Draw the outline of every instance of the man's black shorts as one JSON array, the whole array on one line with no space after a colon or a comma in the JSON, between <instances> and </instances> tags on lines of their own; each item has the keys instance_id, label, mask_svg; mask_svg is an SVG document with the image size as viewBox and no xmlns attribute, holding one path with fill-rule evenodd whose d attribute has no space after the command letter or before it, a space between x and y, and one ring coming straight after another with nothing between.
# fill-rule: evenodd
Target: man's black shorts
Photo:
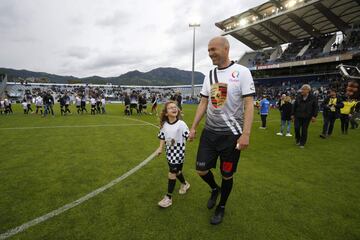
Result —
<instances>
[{"instance_id":1,"label":"man's black shorts","mask_svg":"<svg viewBox=\"0 0 360 240\"><path fill-rule=\"evenodd\" d=\"M172 164L168 162L169 170L170 173L176 173L176 174L180 172L181 170L182 172L183 164L184 163L178 164Z\"/></svg>"},{"instance_id":2,"label":"man's black shorts","mask_svg":"<svg viewBox=\"0 0 360 240\"><path fill-rule=\"evenodd\" d=\"M216 168L217 159L220 155L220 159L221 167L220 165L221 172L224 177L231 177L236 170L237 166L240 156L240 151L236 149L237 140L241 135L221 135L217 133L204 129L201 135L197 156L196 166L196 170L200 171L204 171L208 170L212 168Z\"/></svg>"}]
</instances>

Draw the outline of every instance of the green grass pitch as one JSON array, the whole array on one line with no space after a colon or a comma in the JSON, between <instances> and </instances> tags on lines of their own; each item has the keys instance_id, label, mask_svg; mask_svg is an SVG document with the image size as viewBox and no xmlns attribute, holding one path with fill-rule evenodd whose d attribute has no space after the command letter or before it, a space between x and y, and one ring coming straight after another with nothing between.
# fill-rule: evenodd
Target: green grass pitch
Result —
<instances>
[{"instance_id":1,"label":"green grass pitch","mask_svg":"<svg viewBox=\"0 0 360 240\"><path fill-rule=\"evenodd\" d=\"M259 116L255 115L249 150L241 152L241 158L235 178L233 191L229 198L223 224L216 226L209 225L209 220L213 212L206 208L209 191L208 186L196 175L195 162L199 136L204 123L199 127L197 140L188 144L183 174L192 186L186 195L178 195L179 182L177 182L172 207L161 210L156 204L167 191L167 166L164 154L156 158L133 175L99 195L68 211L15 235L11 239L249 239L287 239L360 239L360 130L349 130L349 135L341 135L338 119L331 139L324 140L319 137L322 121L320 115L316 123L310 125L308 143L303 150L294 145L294 138L281 137L274 135L279 129L279 112L275 109L269 114L268 130L260 130ZM74 115L59 117L59 106L55 106L57 116L44 118L32 114L25 117L19 105L14 106L15 114L11 116L0 116L0 234L73 201L106 184L130 170L149 156L158 147L157 130L154 126L141 124L136 119L158 124L157 117L148 115L123 117L123 105L110 103L107 107L108 115ZM184 119L190 127L194 116L196 105L184 105ZM218 169L213 171L219 183L220 177Z\"/></svg>"}]
</instances>

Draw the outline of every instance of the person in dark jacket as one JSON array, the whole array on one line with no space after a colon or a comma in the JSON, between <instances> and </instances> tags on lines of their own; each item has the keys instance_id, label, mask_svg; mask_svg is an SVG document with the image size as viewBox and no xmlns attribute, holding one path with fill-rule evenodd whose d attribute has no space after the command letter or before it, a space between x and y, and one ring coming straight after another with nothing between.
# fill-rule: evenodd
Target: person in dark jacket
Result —
<instances>
[{"instance_id":1,"label":"person in dark jacket","mask_svg":"<svg viewBox=\"0 0 360 240\"><path fill-rule=\"evenodd\" d=\"M47 110L44 115L52 113L51 114L54 118L54 112L53 107L55 103L54 97L52 95L50 91L48 91L46 95L46 100L47 101L43 100Z\"/></svg>"},{"instance_id":2,"label":"person in dark jacket","mask_svg":"<svg viewBox=\"0 0 360 240\"><path fill-rule=\"evenodd\" d=\"M310 85L305 84L301 87L300 92L301 94L297 97L293 105L292 118L294 121L295 135L296 141L296 145L300 146L300 148L304 148L307 140L307 132L310 121L315 123L318 112L318 102L315 96L310 93L311 89Z\"/></svg>"},{"instance_id":3,"label":"person in dark jacket","mask_svg":"<svg viewBox=\"0 0 360 240\"><path fill-rule=\"evenodd\" d=\"M142 94L139 94L138 97L138 112L141 116L143 109L143 104L142 106L143 98Z\"/></svg>"},{"instance_id":4,"label":"person in dark jacket","mask_svg":"<svg viewBox=\"0 0 360 240\"><path fill-rule=\"evenodd\" d=\"M181 112L182 112L182 97L180 91L177 91L174 97L174 99L177 103L177 105Z\"/></svg>"},{"instance_id":5,"label":"person in dark jacket","mask_svg":"<svg viewBox=\"0 0 360 240\"><path fill-rule=\"evenodd\" d=\"M65 108L64 115L68 114L67 113L71 114L69 107L70 105L70 100L71 102L70 97L65 91L65 93L63 97L65 105L64 104Z\"/></svg>"},{"instance_id":6,"label":"person in dark jacket","mask_svg":"<svg viewBox=\"0 0 360 240\"><path fill-rule=\"evenodd\" d=\"M360 108L360 102L357 102L356 106L355 106L353 114L352 114L350 119L351 129L355 129L359 127L359 124L358 124L356 119L359 118Z\"/></svg>"},{"instance_id":7,"label":"person in dark jacket","mask_svg":"<svg viewBox=\"0 0 360 240\"><path fill-rule=\"evenodd\" d=\"M86 98L85 94L82 93L81 98L81 112L83 115L84 111L87 113L86 104Z\"/></svg>"},{"instance_id":8,"label":"person in dark jacket","mask_svg":"<svg viewBox=\"0 0 360 240\"><path fill-rule=\"evenodd\" d=\"M279 107L279 109L281 113L281 128L279 133L276 134L279 136L293 137L292 136L290 132L291 123L292 106L291 101L291 97L289 96L285 96L282 103ZM286 125L286 135L285 135L284 131Z\"/></svg>"},{"instance_id":9,"label":"person in dark jacket","mask_svg":"<svg viewBox=\"0 0 360 240\"><path fill-rule=\"evenodd\" d=\"M147 103L146 94L144 93L142 97L141 106L142 104L142 111L144 114L148 114L147 111Z\"/></svg>"},{"instance_id":10,"label":"person in dark jacket","mask_svg":"<svg viewBox=\"0 0 360 240\"><path fill-rule=\"evenodd\" d=\"M333 90L330 90L329 96L325 99L321 105L323 112L323 127L322 134L320 134L320 137L324 139L331 136L334 126L334 124L336 120L339 116L339 110L342 106L341 105L342 100L338 97L335 89L331 89Z\"/></svg>"},{"instance_id":11,"label":"person in dark jacket","mask_svg":"<svg viewBox=\"0 0 360 240\"><path fill-rule=\"evenodd\" d=\"M129 116L131 115L130 108L130 98L126 92L125 91L124 99L125 109L124 111L125 115Z\"/></svg>"},{"instance_id":12,"label":"person in dark jacket","mask_svg":"<svg viewBox=\"0 0 360 240\"><path fill-rule=\"evenodd\" d=\"M65 96L64 94L64 96L60 96L59 100L58 100L60 104L60 108L61 116L65 115L65 111L64 109L66 101Z\"/></svg>"}]
</instances>

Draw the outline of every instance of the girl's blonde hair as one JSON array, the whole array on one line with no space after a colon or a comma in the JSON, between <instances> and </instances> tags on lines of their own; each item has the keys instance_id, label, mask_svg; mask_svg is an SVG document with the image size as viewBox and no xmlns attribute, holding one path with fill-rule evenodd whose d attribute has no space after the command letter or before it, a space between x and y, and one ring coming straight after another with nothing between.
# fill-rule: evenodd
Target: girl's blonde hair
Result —
<instances>
[{"instance_id":1,"label":"girl's blonde hair","mask_svg":"<svg viewBox=\"0 0 360 240\"><path fill-rule=\"evenodd\" d=\"M286 102L290 102L291 101L291 97L290 96L286 96L284 100Z\"/></svg>"},{"instance_id":2,"label":"girl's blonde hair","mask_svg":"<svg viewBox=\"0 0 360 240\"><path fill-rule=\"evenodd\" d=\"M175 104L177 107L177 103L176 102L171 100L172 101L167 101L164 105L164 106L160 114L160 128L162 128L165 122L167 122L169 120L167 114L166 116L167 112L167 109L168 105L173 104ZM179 109L178 108L178 113L176 117L177 119L181 119L181 114Z\"/></svg>"}]
</instances>

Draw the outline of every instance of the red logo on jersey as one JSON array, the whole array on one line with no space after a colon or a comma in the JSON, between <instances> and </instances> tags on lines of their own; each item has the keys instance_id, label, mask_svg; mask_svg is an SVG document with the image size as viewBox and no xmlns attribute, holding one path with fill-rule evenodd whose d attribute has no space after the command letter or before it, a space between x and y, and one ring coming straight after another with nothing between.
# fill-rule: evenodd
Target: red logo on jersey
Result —
<instances>
[{"instance_id":1,"label":"red logo on jersey","mask_svg":"<svg viewBox=\"0 0 360 240\"><path fill-rule=\"evenodd\" d=\"M233 163L231 162L223 162L222 166L222 170L225 172L232 172L233 167Z\"/></svg>"},{"instance_id":2,"label":"red logo on jersey","mask_svg":"<svg viewBox=\"0 0 360 240\"><path fill-rule=\"evenodd\" d=\"M211 101L214 108L221 108L225 103L227 96L227 84L225 83L217 83L212 85L211 86Z\"/></svg>"}]
</instances>

